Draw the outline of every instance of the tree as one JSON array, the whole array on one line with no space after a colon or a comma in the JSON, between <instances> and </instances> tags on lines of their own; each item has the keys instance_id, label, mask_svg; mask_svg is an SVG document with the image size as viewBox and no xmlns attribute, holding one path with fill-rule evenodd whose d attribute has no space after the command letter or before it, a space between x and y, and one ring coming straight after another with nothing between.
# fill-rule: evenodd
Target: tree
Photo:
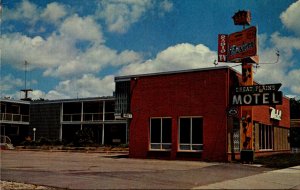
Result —
<instances>
[{"instance_id":1,"label":"tree","mask_svg":"<svg viewBox=\"0 0 300 190\"><path fill-rule=\"evenodd\" d=\"M290 101L290 118L293 119L300 119L300 99L298 100L294 99L296 98L291 98Z\"/></svg>"}]
</instances>

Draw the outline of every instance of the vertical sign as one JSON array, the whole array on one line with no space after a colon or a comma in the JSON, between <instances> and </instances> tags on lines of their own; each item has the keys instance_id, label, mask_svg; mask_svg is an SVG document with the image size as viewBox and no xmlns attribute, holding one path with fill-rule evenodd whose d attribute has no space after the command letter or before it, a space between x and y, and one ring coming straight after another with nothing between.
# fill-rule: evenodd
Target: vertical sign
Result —
<instances>
[{"instance_id":1,"label":"vertical sign","mask_svg":"<svg viewBox=\"0 0 300 190\"><path fill-rule=\"evenodd\" d=\"M224 34L219 34L218 37L218 62L227 62L228 40L228 35Z\"/></svg>"}]
</instances>

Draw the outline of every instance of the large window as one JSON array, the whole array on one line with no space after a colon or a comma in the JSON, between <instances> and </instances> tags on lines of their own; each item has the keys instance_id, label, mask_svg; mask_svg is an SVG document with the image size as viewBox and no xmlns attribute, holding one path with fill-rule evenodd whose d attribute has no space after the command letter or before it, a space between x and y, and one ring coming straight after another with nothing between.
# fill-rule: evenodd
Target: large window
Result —
<instances>
[{"instance_id":1,"label":"large window","mask_svg":"<svg viewBox=\"0 0 300 190\"><path fill-rule=\"evenodd\" d=\"M259 146L260 150L272 150L273 148L273 137L274 131L272 126L268 125L260 124L259 127Z\"/></svg>"},{"instance_id":2,"label":"large window","mask_svg":"<svg viewBox=\"0 0 300 190\"><path fill-rule=\"evenodd\" d=\"M130 80L125 80L127 81L116 81L115 85L115 98L116 96L115 105L115 113L118 114L126 113L130 113Z\"/></svg>"},{"instance_id":3,"label":"large window","mask_svg":"<svg viewBox=\"0 0 300 190\"><path fill-rule=\"evenodd\" d=\"M181 117L179 123L180 121L179 134L179 149L183 151L202 151L203 149L203 118L199 117Z\"/></svg>"},{"instance_id":4,"label":"large window","mask_svg":"<svg viewBox=\"0 0 300 190\"><path fill-rule=\"evenodd\" d=\"M171 143L172 129L172 119L170 118L151 118L150 121L150 149L153 150L170 150L172 142Z\"/></svg>"}]
</instances>

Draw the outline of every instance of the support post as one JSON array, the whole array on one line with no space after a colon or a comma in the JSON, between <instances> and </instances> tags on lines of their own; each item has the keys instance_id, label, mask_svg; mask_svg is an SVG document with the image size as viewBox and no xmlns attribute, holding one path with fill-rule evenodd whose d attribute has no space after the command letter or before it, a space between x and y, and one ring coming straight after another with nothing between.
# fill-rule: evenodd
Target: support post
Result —
<instances>
[{"instance_id":1,"label":"support post","mask_svg":"<svg viewBox=\"0 0 300 190\"><path fill-rule=\"evenodd\" d=\"M104 130L105 124L104 126L105 118L105 101L103 101L103 110L101 111L103 111L102 126L102 145L104 145L105 141L104 137L105 138L104 132L105 134L105 128Z\"/></svg>"},{"instance_id":2,"label":"support post","mask_svg":"<svg viewBox=\"0 0 300 190\"><path fill-rule=\"evenodd\" d=\"M253 111L252 106L242 106L241 110L242 114L242 119L240 128L241 132L241 160L244 162L253 162L254 151L253 146ZM251 63L246 63L246 61L242 61L242 85L245 86L252 86L253 84L253 64Z\"/></svg>"}]
</instances>

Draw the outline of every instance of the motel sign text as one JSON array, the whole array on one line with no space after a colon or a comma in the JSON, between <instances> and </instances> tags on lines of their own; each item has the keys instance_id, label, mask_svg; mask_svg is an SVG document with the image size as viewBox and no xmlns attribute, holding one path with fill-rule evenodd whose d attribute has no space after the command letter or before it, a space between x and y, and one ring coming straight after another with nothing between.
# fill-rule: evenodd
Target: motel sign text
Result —
<instances>
[{"instance_id":1,"label":"motel sign text","mask_svg":"<svg viewBox=\"0 0 300 190\"><path fill-rule=\"evenodd\" d=\"M282 104L282 92L280 91L275 91L273 92L254 93L246 93L234 94L232 98L232 105L274 105L278 105Z\"/></svg>"}]
</instances>

